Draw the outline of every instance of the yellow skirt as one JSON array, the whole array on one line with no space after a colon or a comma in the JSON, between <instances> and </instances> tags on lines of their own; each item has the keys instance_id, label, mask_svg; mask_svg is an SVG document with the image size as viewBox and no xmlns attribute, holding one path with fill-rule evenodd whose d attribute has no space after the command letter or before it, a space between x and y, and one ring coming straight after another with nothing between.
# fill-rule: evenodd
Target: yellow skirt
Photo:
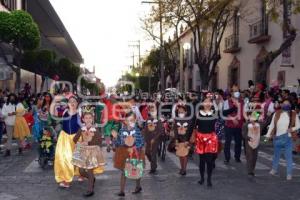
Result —
<instances>
[{"instance_id":1,"label":"yellow skirt","mask_svg":"<svg viewBox=\"0 0 300 200\"><path fill-rule=\"evenodd\" d=\"M72 160L73 154L75 148L75 144L73 141L75 134L70 135L63 131L61 131L59 135L58 140L56 146L55 156L54 167L55 178L56 182L60 183L61 182L68 182L68 183L72 182L74 176L78 176L79 174L79 169L72 164ZM97 174L103 173L104 169L104 167L100 167L95 169L94 168L94 173Z\"/></svg>"},{"instance_id":2,"label":"yellow skirt","mask_svg":"<svg viewBox=\"0 0 300 200\"><path fill-rule=\"evenodd\" d=\"M13 134L14 138L21 140L22 140L26 139L24 138L30 135L30 130L26 121L24 117L22 116L16 116L14 129L14 133Z\"/></svg>"}]
</instances>

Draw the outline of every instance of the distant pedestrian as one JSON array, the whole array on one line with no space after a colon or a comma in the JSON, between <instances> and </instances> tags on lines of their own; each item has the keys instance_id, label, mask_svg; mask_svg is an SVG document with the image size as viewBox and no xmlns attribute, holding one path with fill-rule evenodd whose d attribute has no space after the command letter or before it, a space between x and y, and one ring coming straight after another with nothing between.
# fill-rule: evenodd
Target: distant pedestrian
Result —
<instances>
[{"instance_id":1,"label":"distant pedestrian","mask_svg":"<svg viewBox=\"0 0 300 200\"><path fill-rule=\"evenodd\" d=\"M16 116L16 108L17 96L14 94L10 94L9 96L8 94L7 102L3 105L2 112L2 116L3 116L6 127L7 142L5 144L5 150L6 148L5 155L3 156L7 157L10 156L11 153L12 141L14 131Z\"/></svg>"}]
</instances>

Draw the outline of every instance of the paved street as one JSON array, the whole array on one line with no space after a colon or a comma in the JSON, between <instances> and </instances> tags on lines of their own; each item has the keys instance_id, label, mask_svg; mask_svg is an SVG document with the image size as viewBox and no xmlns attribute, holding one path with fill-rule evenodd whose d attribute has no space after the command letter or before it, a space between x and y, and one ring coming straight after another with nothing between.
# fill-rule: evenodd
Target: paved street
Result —
<instances>
[{"instance_id":1,"label":"paved street","mask_svg":"<svg viewBox=\"0 0 300 200\"><path fill-rule=\"evenodd\" d=\"M295 171L295 177L293 181L289 182L285 180L284 162L281 162L281 169L280 177L271 177L268 173L271 162L272 156L270 147L264 147L260 154L259 161L257 168L257 177L252 180L247 177L245 167L245 161L243 157L243 164L231 163L228 167L223 164L223 159L219 158L217 162L217 167L214 173L213 180L214 185L212 189L197 184L199 177L196 158L188 164L188 173L186 177L181 177L177 174L178 170L178 163L175 155L168 153L166 161L159 163L158 171L158 175L152 176L146 174L142 181L143 189L143 193L139 195L134 196L129 192L134 189L134 185L132 181L128 181L126 192L127 192L126 199L144 199L171 200L191 199L238 200L242 199L247 200L265 200L270 199L274 200L287 199L295 200L300 199L300 193L299 189L300 179L300 160L296 156ZM50 199L64 200L69 199L84 199L81 195L85 190L87 184L74 181L71 188L65 190L58 188L54 180L53 170L49 169L44 171L40 169L36 161L36 152L26 152L24 156L19 156L15 155L9 158L5 159L1 157L0 164L0 200L6 200L21 199L26 200L41 199L45 200ZM97 177L96 188L96 195L90 199L120 199L115 195L119 189L119 172L112 167L112 154L107 155L108 162L105 173ZM149 165L147 165L147 171L149 171Z\"/></svg>"}]
</instances>

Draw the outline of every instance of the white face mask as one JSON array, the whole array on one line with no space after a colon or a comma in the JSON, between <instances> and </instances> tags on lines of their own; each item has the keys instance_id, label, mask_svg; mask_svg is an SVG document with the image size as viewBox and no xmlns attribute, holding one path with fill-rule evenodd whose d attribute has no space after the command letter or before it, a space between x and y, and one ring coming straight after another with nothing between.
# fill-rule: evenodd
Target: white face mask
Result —
<instances>
[{"instance_id":1,"label":"white face mask","mask_svg":"<svg viewBox=\"0 0 300 200\"><path fill-rule=\"evenodd\" d=\"M178 114L179 118L184 118L185 116L185 114L184 113L180 113Z\"/></svg>"},{"instance_id":2,"label":"white face mask","mask_svg":"<svg viewBox=\"0 0 300 200\"><path fill-rule=\"evenodd\" d=\"M130 122L129 125L130 128L134 128L135 127L135 123L134 122Z\"/></svg>"},{"instance_id":3,"label":"white face mask","mask_svg":"<svg viewBox=\"0 0 300 200\"><path fill-rule=\"evenodd\" d=\"M157 116L157 112L150 112L150 114L152 117L156 117Z\"/></svg>"},{"instance_id":4,"label":"white face mask","mask_svg":"<svg viewBox=\"0 0 300 200\"><path fill-rule=\"evenodd\" d=\"M240 98L240 92L234 92L233 96L235 97L233 98L238 98L236 99Z\"/></svg>"}]
</instances>

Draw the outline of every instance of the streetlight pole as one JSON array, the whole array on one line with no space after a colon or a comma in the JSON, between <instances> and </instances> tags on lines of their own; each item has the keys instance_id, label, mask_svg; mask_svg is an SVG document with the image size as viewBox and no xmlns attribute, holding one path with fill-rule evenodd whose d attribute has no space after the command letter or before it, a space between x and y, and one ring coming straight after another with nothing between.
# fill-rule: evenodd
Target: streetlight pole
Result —
<instances>
[{"instance_id":1,"label":"streetlight pole","mask_svg":"<svg viewBox=\"0 0 300 200\"><path fill-rule=\"evenodd\" d=\"M163 40L162 19L162 4L161 0L156 1L158 2L152 1L142 1L142 4L158 4L159 8L160 27L160 75L161 75L160 80L161 88L160 86L161 93L163 93L165 89L165 85L164 68L164 63L163 59L164 59Z\"/></svg>"}]
</instances>

